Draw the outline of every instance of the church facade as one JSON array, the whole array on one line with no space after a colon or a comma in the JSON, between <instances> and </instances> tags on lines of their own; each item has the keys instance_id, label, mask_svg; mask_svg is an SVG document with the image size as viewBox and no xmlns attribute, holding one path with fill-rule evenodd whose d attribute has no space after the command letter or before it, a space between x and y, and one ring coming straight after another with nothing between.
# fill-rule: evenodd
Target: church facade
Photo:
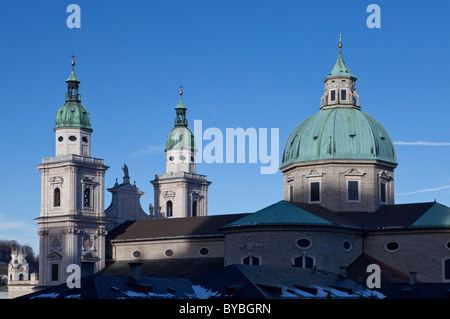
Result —
<instances>
[{"instance_id":1,"label":"church facade","mask_svg":"<svg viewBox=\"0 0 450 319\"><path fill-rule=\"evenodd\" d=\"M355 84L357 79L345 64L340 42L338 60L324 81L325 87L318 112L299 123L287 139L280 169L283 174L284 199L253 213L207 216L209 182L206 176L197 173L195 137L188 127L187 109L183 102L181 90L173 129L168 135L165 152L166 172L155 176L151 182L154 188L154 203L148 215L141 207L140 198L143 192L130 183L128 168L125 164L123 182L108 189L113 195L110 206L104 210L104 175L108 168L102 159L91 157L91 126L89 114L81 102L73 60L65 103L57 113L55 131L56 152L54 157L44 158L40 166L42 201L40 216L35 220L39 225L40 246L39 285L50 286L64 283L67 265L78 264L87 273L119 275L125 273L129 263L141 264L145 274L176 277L237 264L304 268L339 274L363 283L367 275L364 265L377 263L382 269L382 280L390 282L408 281L412 276L422 282L442 283L450 282L450 208L438 203L394 204L394 171L398 163L391 138L381 123L363 110Z\"/></svg>"}]
</instances>

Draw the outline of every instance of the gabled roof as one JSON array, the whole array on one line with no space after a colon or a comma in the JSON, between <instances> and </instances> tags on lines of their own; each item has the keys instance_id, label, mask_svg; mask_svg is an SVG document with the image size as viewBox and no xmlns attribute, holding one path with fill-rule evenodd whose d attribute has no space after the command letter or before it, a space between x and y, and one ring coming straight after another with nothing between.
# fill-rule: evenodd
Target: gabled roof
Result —
<instances>
[{"instance_id":1,"label":"gabled roof","mask_svg":"<svg viewBox=\"0 0 450 319\"><path fill-rule=\"evenodd\" d=\"M218 215L182 218L169 218L149 220L130 221L126 222L109 232L106 238L107 240L120 241L149 240L168 238L184 238L208 236L223 236L223 234L219 229L224 226L247 215L248 214L229 214L227 215Z\"/></svg>"},{"instance_id":2,"label":"gabled roof","mask_svg":"<svg viewBox=\"0 0 450 319\"><path fill-rule=\"evenodd\" d=\"M426 212L411 225L411 227L450 227L450 208L439 203L434 203Z\"/></svg>"},{"instance_id":3,"label":"gabled roof","mask_svg":"<svg viewBox=\"0 0 450 319\"><path fill-rule=\"evenodd\" d=\"M326 209L320 206L311 205L298 203L294 203L282 200L247 216L233 222L225 226L225 228L253 226L282 225L304 225L327 226L357 227L353 223L341 218L337 215L330 212Z\"/></svg>"},{"instance_id":4,"label":"gabled roof","mask_svg":"<svg viewBox=\"0 0 450 319\"><path fill-rule=\"evenodd\" d=\"M347 212L339 213L342 217L352 221L367 230L407 229L416 228L450 228L450 208L439 203L433 202L426 202L424 203L401 204L393 205L383 205L375 213L353 212Z\"/></svg>"},{"instance_id":5,"label":"gabled roof","mask_svg":"<svg viewBox=\"0 0 450 319\"><path fill-rule=\"evenodd\" d=\"M348 278L356 281L361 283L365 283L370 273L367 272L367 267L371 264L377 264L380 268L380 277L382 283L395 282L409 282L409 275L398 270L364 253L363 253L354 261L348 266L346 271Z\"/></svg>"}]
</instances>

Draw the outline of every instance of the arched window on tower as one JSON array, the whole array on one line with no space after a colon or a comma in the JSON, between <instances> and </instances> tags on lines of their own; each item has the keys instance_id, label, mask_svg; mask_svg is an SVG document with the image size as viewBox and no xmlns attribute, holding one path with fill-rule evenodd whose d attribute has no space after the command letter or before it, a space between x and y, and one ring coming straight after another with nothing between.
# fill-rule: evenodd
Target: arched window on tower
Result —
<instances>
[{"instance_id":1,"label":"arched window on tower","mask_svg":"<svg viewBox=\"0 0 450 319\"><path fill-rule=\"evenodd\" d=\"M56 207L60 207L61 203L61 192L59 188L55 188L54 190L53 199L53 206Z\"/></svg>"},{"instance_id":2,"label":"arched window on tower","mask_svg":"<svg viewBox=\"0 0 450 319\"><path fill-rule=\"evenodd\" d=\"M195 199L192 203L192 216L195 217L197 216L197 202Z\"/></svg>"},{"instance_id":3,"label":"arched window on tower","mask_svg":"<svg viewBox=\"0 0 450 319\"><path fill-rule=\"evenodd\" d=\"M166 206L166 216L168 217L172 217L173 213L173 206L172 201L168 200L170 201L167 201Z\"/></svg>"},{"instance_id":4,"label":"arched window on tower","mask_svg":"<svg viewBox=\"0 0 450 319\"><path fill-rule=\"evenodd\" d=\"M84 192L83 201L83 206L86 207L91 207L91 192L90 188L85 188Z\"/></svg>"}]
</instances>

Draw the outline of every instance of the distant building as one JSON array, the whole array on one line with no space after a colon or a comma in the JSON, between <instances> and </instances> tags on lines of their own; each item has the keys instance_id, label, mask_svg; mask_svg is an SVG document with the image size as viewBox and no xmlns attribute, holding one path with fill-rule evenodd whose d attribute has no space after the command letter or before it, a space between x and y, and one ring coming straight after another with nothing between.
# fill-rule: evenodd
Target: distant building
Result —
<instances>
[{"instance_id":1,"label":"distant building","mask_svg":"<svg viewBox=\"0 0 450 319\"><path fill-rule=\"evenodd\" d=\"M28 263L26 259L26 252L22 249L12 249L11 256L11 260L8 266L8 275L7 279L8 283L8 298L14 298L31 293L38 284L38 279L36 274L28 272L30 271Z\"/></svg>"}]
</instances>

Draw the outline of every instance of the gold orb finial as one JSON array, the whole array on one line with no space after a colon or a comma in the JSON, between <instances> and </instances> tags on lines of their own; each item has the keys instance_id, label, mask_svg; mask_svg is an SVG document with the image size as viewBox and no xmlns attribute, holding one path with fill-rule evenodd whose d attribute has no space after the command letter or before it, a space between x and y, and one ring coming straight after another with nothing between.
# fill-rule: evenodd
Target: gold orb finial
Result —
<instances>
[{"instance_id":1,"label":"gold orb finial","mask_svg":"<svg viewBox=\"0 0 450 319\"><path fill-rule=\"evenodd\" d=\"M182 96L183 94L182 88L183 88L182 84L180 84L179 87L180 88L179 95Z\"/></svg>"},{"instance_id":2,"label":"gold orb finial","mask_svg":"<svg viewBox=\"0 0 450 319\"><path fill-rule=\"evenodd\" d=\"M342 41L342 36L340 32L339 37L339 45L338 46L341 53L342 46L342 42L341 39Z\"/></svg>"},{"instance_id":3,"label":"gold orb finial","mask_svg":"<svg viewBox=\"0 0 450 319\"><path fill-rule=\"evenodd\" d=\"M74 57L75 59L75 57L73 53L71 56L72 58L71 64L73 68L75 64Z\"/></svg>"}]
</instances>

